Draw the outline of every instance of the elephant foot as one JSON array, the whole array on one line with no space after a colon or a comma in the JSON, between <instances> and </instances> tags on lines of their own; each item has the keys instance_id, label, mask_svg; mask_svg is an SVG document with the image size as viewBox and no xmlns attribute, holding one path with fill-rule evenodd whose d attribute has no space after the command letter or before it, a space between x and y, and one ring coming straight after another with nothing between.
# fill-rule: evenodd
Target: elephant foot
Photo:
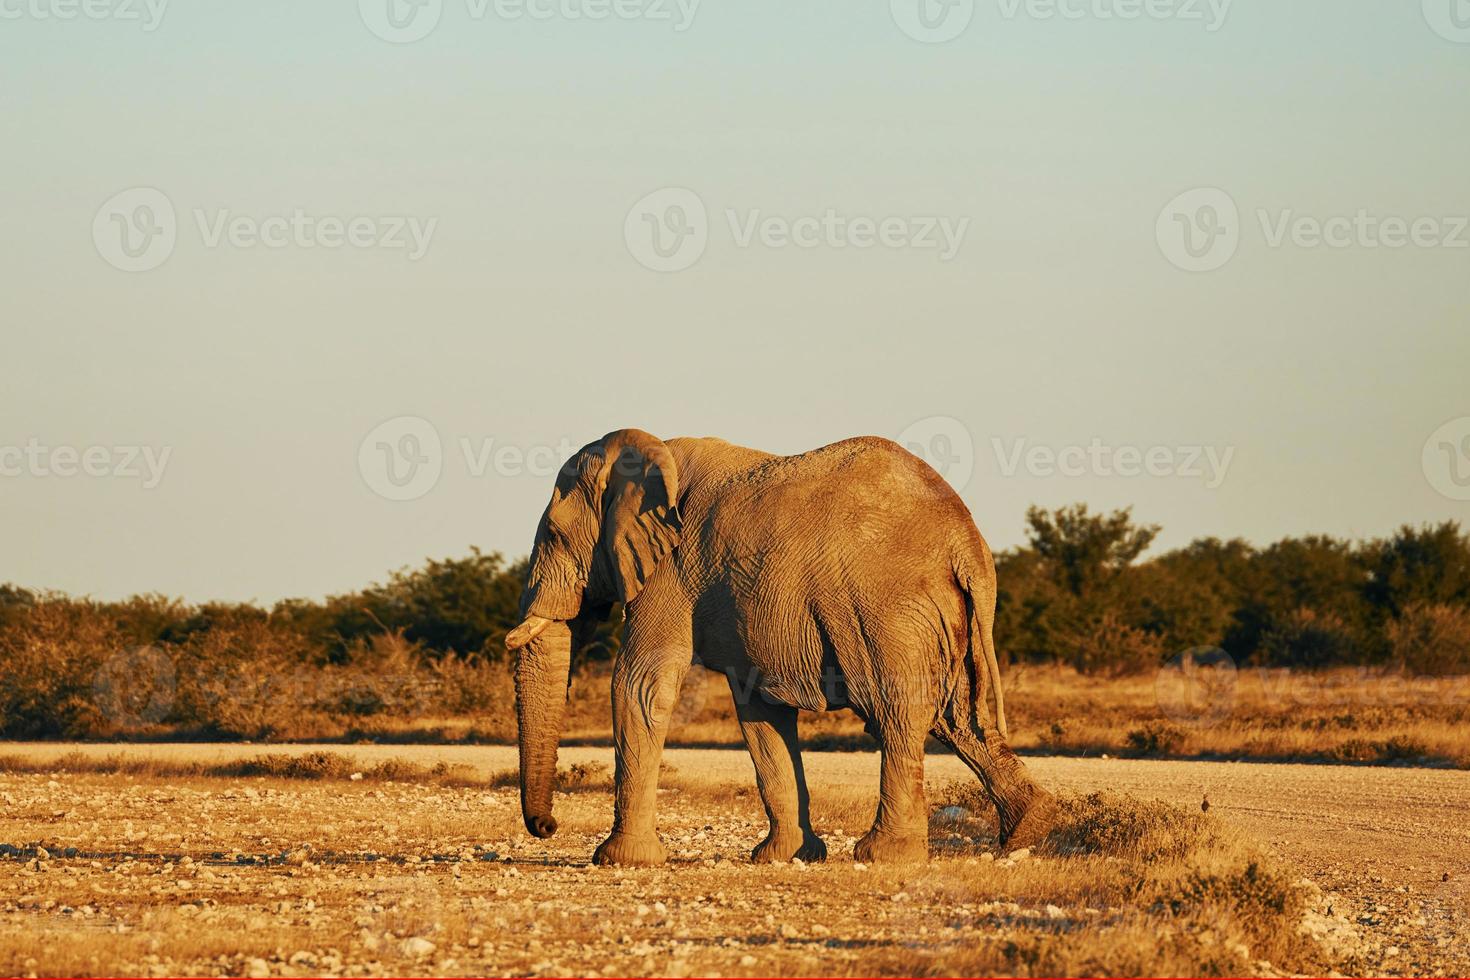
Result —
<instances>
[{"instance_id":1,"label":"elephant foot","mask_svg":"<svg viewBox=\"0 0 1470 980\"><path fill-rule=\"evenodd\" d=\"M1041 843L1056 823L1058 807L1056 799L1052 794L1044 791L1037 791L1014 827L1008 830L1002 826L1001 845L1008 850L1033 847Z\"/></svg>"},{"instance_id":2,"label":"elephant foot","mask_svg":"<svg viewBox=\"0 0 1470 980\"><path fill-rule=\"evenodd\" d=\"M807 863L826 861L828 851L825 842L811 831L803 831L800 836L783 834L777 835L774 831L752 851L751 860L755 863L783 862L795 858Z\"/></svg>"},{"instance_id":3,"label":"elephant foot","mask_svg":"<svg viewBox=\"0 0 1470 980\"><path fill-rule=\"evenodd\" d=\"M854 860L864 863L913 863L928 861L928 844L927 833L918 833L901 837L875 828L867 832L857 843L854 850Z\"/></svg>"},{"instance_id":4,"label":"elephant foot","mask_svg":"<svg viewBox=\"0 0 1470 980\"><path fill-rule=\"evenodd\" d=\"M593 863L599 865L640 866L661 865L667 861L667 853L657 835L635 836L615 832L597 848L593 856Z\"/></svg>"}]
</instances>

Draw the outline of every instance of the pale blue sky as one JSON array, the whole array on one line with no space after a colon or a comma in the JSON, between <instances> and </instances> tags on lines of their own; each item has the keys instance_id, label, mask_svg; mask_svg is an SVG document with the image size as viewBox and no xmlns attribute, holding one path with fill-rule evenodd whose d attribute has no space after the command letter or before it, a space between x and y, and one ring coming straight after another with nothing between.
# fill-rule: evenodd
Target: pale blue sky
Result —
<instances>
[{"instance_id":1,"label":"pale blue sky","mask_svg":"<svg viewBox=\"0 0 1470 980\"><path fill-rule=\"evenodd\" d=\"M1193 21L1005 18L1006 0L979 0L970 27L949 43L921 44L898 29L887 3L703 0L685 32L664 21L474 19L465 0L446 0L440 25L420 42L393 45L373 36L354 2L175 0L151 33L135 22L38 19L49 0L1 0L0 88L4 370L0 445L170 447L160 485L123 477L0 475L0 580L109 597L154 590L198 600L314 596L356 588L398 566L479 547L523 554L551 485L545 476L469 473L457 440L577 446L612 428L635 425L665 437L708 434L788 453L864 432L892 436L927 416L959 419L976 445L965 498L994 547L1018 544L1027 504L1133 505L1174 547L1196 536L1381 535L1403 522L1470 518L1470 505L1437 492L1420 459L1426 439L1447 420L1470 416L1470 248L1271 248L1255 213L1449 218L1470 215L1470 47L1435 33L1418 3L1237 0L1217 32ZM724 211L800 217L832 210L849 217L968 217L962 249L947 263L928 250L738 247ZM286 215L299 208L314 216L437 219L428 252L413 262L401 250L208 247L193 214ZM991 440L1061 449L1073 445L1235 447L1225 480L1004 472ZM637 200L663 187L692 189L709 209L709 247L692 269L661 274L642 267L624 242L624 219ZM1154 234L1168 201L1196 187L1224 188L1241 210L1239 251L1218 271L1189 274L1170 264ZM93 238L94 216L114 194L137 186L162 190L178 213L178 245L159 268L130 274L108 265ZM444 441L443 475L429 493L406 502L376 495L358 467L359 443L386 418L428 418Z\"/></svg>"}]
</instances>

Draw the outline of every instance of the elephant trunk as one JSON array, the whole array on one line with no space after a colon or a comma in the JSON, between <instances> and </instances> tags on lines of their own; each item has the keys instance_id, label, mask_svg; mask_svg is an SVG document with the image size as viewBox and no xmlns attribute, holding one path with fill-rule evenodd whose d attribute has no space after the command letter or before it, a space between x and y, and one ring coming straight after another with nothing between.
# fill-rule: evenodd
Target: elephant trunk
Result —
<instances>
[{"instance_id":1,"label":"elephant trunk","mask_svg":"<svg viewBox=\"0 0 1470 980\"><path fill-rule=\"evenodd\" d=\"M571 631L567 623L558 621L547 624L519 652L515 675L518 730L520 789L523 815L527 829L537 838L548 838L556 832L557 824L551 812L559 742L567 700L571 655Z\"/></svg>"}]
</instances>

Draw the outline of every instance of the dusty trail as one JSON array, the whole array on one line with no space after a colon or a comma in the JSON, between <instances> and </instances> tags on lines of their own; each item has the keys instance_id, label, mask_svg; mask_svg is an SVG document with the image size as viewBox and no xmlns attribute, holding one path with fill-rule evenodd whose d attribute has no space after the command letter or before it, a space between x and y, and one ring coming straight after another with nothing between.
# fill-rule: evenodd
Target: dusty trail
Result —
<instances>
[{"instance_id":1,"label":"dusty trail","mask_svg":"<svg viewBox=\"0 0 1470 980\"><path fill-rule=\"evenodd\" d=\"M1308 876L1351 907L1338 910L1387 952L1380 969L1417 973L1426 968L1462 973L1470 969L1470 771L1399 768L1036 757L1026 760L1038 780L1055 791L1077 793L1112 790L1194 807L1208 797L1211 813L1232 821L1295 863ZM0 754L48 760L69 753L211 763L269 753L300 753L325 749L359 759L365 766L388 758L470 765L484 774L512 769L516 764L515 748L502 746L136 745L9 744L0 747ZM815 801L825 792L876 787L878 760L876 753L807 753L805 759ZM681 773L754 785L751 764L743 750L670 749L664 758ZM930 756L927 768L930 784L972 778L960 762L951 756ZM613 761L611 748L575 747L562 749L561 764ZM834 851L834 859L850 861L850 852Z\"/></svg>"}]
</instances>

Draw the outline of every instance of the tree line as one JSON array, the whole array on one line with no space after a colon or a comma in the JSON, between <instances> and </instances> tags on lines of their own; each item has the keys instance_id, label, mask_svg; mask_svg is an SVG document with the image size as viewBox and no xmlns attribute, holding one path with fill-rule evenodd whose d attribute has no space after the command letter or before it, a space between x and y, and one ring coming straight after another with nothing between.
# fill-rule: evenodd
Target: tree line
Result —
<instances>
[{"instance_id":1,"label":"tree line","mask_svg":"<svg viewBox=\"0 0 1470 980\"><path fill-rule=\"evenodd\" d=\"M1297 667L1394 664L1431 674L1470 667L1470 538L1456 522L1404 527L1386 538L1355 542L1319 534L1286 538L1264 547L1210 537L1145 560L1161 528L1136 522L1128 509L1098 514L1081 504L1049 511L1033 507L1026 513L1027 544L996 554L998 585L997 643L1011 661L1067 663L1080 670L1119 673L1153 668L1175 654L1198 647L1222 647L1239 663ZM216 628L251 623L297 635L308 663L347 664L385 633L398 635L427 654L496 661L503 658L502 638L516 623L527 562L473 549L465 557L430 560L421 567L396 571L385 582L322 600L288 599L267 608L250 604L212 603L193 605L154 593L105 603L0 584L0 638L20 623L35 605L62 603L112 623L131 643L176 645ZM592 660L609 658L619 644L616 613L583 656Z\"/></svg>"}]
</instances>

